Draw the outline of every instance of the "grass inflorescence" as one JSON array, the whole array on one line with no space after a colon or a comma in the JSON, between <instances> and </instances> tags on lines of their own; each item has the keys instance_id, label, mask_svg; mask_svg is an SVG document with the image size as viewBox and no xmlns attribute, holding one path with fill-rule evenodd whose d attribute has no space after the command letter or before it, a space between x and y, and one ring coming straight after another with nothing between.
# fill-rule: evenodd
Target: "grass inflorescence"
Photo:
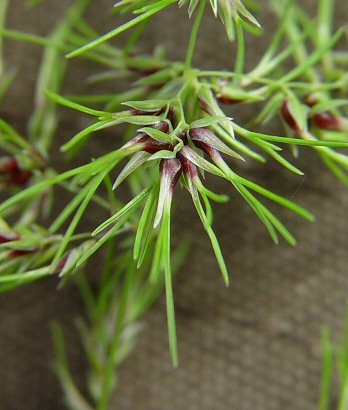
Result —
<instances>
[{"instance_id":1,"label":"grass inflorescence","mask_svg":"<svg viewBox=\"0 0 348 410\"><path fill-rule=\"evenodd\" d=\"M213 210L211 202L227 202L229 195L240 195L251 208L276 244L281 236L292 245L296 244L295 237L267 205L270 200L309 221L315 220L313 214L299 205L243 176L239 164L246 161L275 161L292 173L304 175L295 163L282 154L289 146L296 155L301 147L314 149L328 168L348 186L348 157L343 148L348 147L347 88L347 57L336 47L345 29L333 30L333 3L329 0L320 0L315 21L293 0L271 1L270 5L279 20L278 27L259 62L249 71L245 70L245 30L260 34L260 24L241 1L210 0L211 8L224 24L230 40L236 40L237 50L234 71L202 70L193 66L193 57L206 5L204 0L179 1L179 6L186 7L193 22L186 54L181 61L170 61L159 46L150 55L139 52L137 41L150 17L177 3L173 0L148 1L124 0L116 4L116 12L131 15L127 22L100 36L83 15L89 0L77 0L48 36L42 37L5 28L6 2L0 5L0 58L3 38L30 42L43 48L42 64L38 75L33 113L28 122L28 135L22 136L4 120L0 119L0 147L4 154L0 159L1 187L8 197L0 206L0 291L6 291L50 275L57 276L61 286L74 279L86 304L87 319L79 324L79 328L89 365L87 385L89 397L85 398L75 385L65 356L62 332L58 324L53 325L54 342L57 354L56 370L62 384L68 406L73 409L106 409L115 381L115 369L130 351L140 327L139 320L163 289L166 295L169 344L174 367L178 363L173 286L173 273L180 265L188 249L185 239L173 252L171 242L171 222L176 189L186 189L209 240L224 282L228 286L230 279L229 270L213 228ZM117 130L119 125L129 127L124 137L116 142L115 148L85 164L62 171L51 167L52 142L59 126L57 114L58 104L90 118L90 125L71 137L61 148L62 153L72 157L93 141L101 130ZM100 65L101 72L86 80L94 84L128 80L133 84L125 91L115 94L62 96L60 91L72 57L79 57ZM257 109L252 129L225 114L225 105L254 104ZM98 253L103 259L99 287L92 289L85 267ZM85 214L92 205L110 216L91 229L83 230ZM204 181L205 172L230 182L230 192L215 193ZM71 197L54 219L50 215L57 189L64 189ZM284 133L276 136L259 131L278 115L284 124ZM13 73L0 65L0 98L8 91ZM129 30L133 30L123 49L116 47L109 40ZM132 196L125 204L120 201L117 192L119 185L127 182ZM121 163L123 167L116 180L112 180L113 171Z\"/></svg>"}]
</instances>

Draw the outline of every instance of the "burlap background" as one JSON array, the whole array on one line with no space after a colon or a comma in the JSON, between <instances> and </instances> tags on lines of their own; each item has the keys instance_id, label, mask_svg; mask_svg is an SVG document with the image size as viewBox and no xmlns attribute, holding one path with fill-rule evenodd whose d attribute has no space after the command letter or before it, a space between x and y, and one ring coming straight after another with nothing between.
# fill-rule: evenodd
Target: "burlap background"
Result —
<instances>
[{"instance_id":1,"label":"burlap background","mask_svg":"<svg viewBox=\"0 0 348 410\"><path fill-rule=\"evenodd\" d=\"M146 316L136 349L119 371L119 385L110 408L124 410L315 410L318 397L320 361L320 326L329 323L335 336L339 337L348 290L346 259L348 192L326 171L313 153L303 148L298 164L306 174L306 178L297 177L281 169L271 161L266 167L250 162L241 172L314 211L318 221L312 225L283 210L277 211L298 238L298 247L292 248L282 242L279 246L273 245L265 230L243 201L231 190L231 200L228 204L215 206L215 227L232 273L231 287L223 287L210 247L186 194L181 193L174 233L177 238L183 231L189 231L196 240L189 258L176 279L175 290L180 358L180 369L172 370L168 349L164 298L160 299ZM61 319L65 327L73 370L83 378L84 367L72 320L82 312L80 302L74 288L56 291L56 279L49 279L0 297L0 410L20 410L63 409L60 388L51 370L52 355L48 321L55 317ZM8 59L18 66L17 81L0 109L3 116L24 132L26 119L30 111L34 80L37 72L41 50L34 46L7 42ZM166 44L169 58L179 58L184 53L189 25L184 11L178 12L174 7L154 20L143 42L149 50L158 40ZM42 6L29 11L23 5L23 0L11 0L9 27L40 34L47 33L70 1L45 1ZM231 67L233 56L219 23L210 16L205 19L198 46L197 61L201 65L218 68ZM112 0L94 1L89 11L90 20L103 32L116 25L103 6L111 5ZM250 48L248 62L250 66L266 44L267 34L273 31L273 19L269 17L266 3L261 18L267 32L262 39L248 38ZM75 116L64 111L57 143L61 143L84 125L84 118L77 122ZM85 63L74 62L65 89L70 92L82 92L85 86L80 77L87 69ZM104 152L107 148L104 141L96 138L85 155L87 161L95 151ZM342 22L348 17L344 0L337 15ZM210 177L210 182L217 191L230 188ZM241 121L248 116L239 110L231 113Z\"/></svg>"}]
</instances>

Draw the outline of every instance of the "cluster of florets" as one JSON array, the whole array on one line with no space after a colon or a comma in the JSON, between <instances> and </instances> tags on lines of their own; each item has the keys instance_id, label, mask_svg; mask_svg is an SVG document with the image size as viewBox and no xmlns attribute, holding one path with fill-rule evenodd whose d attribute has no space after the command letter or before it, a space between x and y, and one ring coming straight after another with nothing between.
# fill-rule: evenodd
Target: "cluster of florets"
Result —
<instances>
[{"instance_id":1,"label":"cluster of florets","mask_svg":"<svg viewBox=\"0 0 348 410\"><path fill-rule=\"evenodd\" d=\"M1 254L3 257L5 255L7 259L16 260L17 263L28 263L28 258L31 258L28 266L35 267L37 263L41 267L46 263L49 268L54 272L62 276L76 269L76 263L79 257L87 251L94 242L90 240L84 242L79 245L70 248L54 265L50 265L52 261L50 256L61 240L58 235L55 239L52 235L50 239L44 246L42 239L48 238L50 235L47 231L43 231L42 226L37 232L35 227L29 231L20 232L9 227L3 223L0 227L0 245L2 245ZM11 269L16 270L18 265L14 264Z\"/></svg>"},{"instance_id":2,"label":"cluster of florets","mask_svg":"<svg viewBox=\"0 0 348 410\"><path fill-rule=\"evenodd\" d=\"M323 111L313 112L314 113L309 112L307 119L308 125L312 126L314 125L320 129L324 130L339 131L348 131L348 119L342 116L336 115L328 111L322 110ZM283 100L281 107L281 114L283 119L289 127L299 135L301 134L302 128L301 124L292 112L290 104L288 100ZM310 95L305 97L303 102L307 107L311 108L320 102L315 97Z\"/></svg>"},{"instance_id":3,"label":"cluster of florets","mask_svg":"<svg viewBox=\"0 0 348 410\"><path fill-rule=\"evenodd\" d=\"M22 187L26 185L32 176L32 171L28 170L21 169L17 159L13 156L4 156L0 158L0 183L6 186L17 186Z\"/></svg>"},{"instance_id":4,"label":"cluster of florets","mask_svg":"<svg viewBox=\"0 0 348 410\"><path fill-rule=\"evenodd\" d=\"M24 238L17 232L13 230L7 229L0 231L0 244L10 244L11 242L15 242L19 241ZM24 248L22 247L11 246L11 248L10 249L6 251L8 257L16 257L28 255L34 253L39 249L36 247L29 246Z\"/></svg>"},{"instance_id":5,"label":"cluster of florets","mask_svg":"<svg viewBox=\"0 0 348 410\"><path fill-rule=\"evenodd\" d=\"M121 181L138 167L154 155L160 160L159 170L161 179L158 206L159 207L158 216L155 224L159 222L166 202L171 202L172 195L179 178L183 174L187 182L188 186L195 187L199 190L202 186L198 168L202 168L207 171L207 167L210 163L204 159L204 155L197 154L196 149L200 149L204 154L216 164L221 164L222 158L219 152L220 151L230 155L236 156L234 152L226 145L206 126L189 126L184 129L174 131L175 119L175 114L173 108L170 108L165 119L157 122L151 125L148 132L139 129L134 137L127 143L122 148L134 154L129 162L119 176L115 183L114 187L118 186ZM157 130L167 135L169 138L156 139L155 133L150 132L150 129ZM148 112L142 112L139 110L133 110L132 115L150 114ZM150 113L156 115L161 114L161 111L154 111Z\"/></svg>"}]
</instances>

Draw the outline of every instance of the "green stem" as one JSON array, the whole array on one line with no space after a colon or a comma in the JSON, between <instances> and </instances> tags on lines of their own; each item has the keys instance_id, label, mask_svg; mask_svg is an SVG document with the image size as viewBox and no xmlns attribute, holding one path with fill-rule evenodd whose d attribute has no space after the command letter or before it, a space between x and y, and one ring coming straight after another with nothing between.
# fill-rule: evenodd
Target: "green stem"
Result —
<instances>
[{"instance_id":1,"label":"green stem","mask_svg":"<svg viewBox=\"0 0 348 410\"><path fill-rule=\"evenodd\" d=\"M8 0L2 0L0 3L0 29L2 30L4 27L6 15L8 4ZM4 69L3 64L4 59L3 58L3 47L2 36L0 36L0 79L1 79L3 72Z\"/></svg>"},{"instance_id":2,"label":"green stem","mask_svg":"<svg viewBox=\"0 0 348 410\"><path fill-rule=\"evenodd\" d=\"M101 44L122 33L138 24L167 7L171 4L175 2L175 0L164 0L156 3L156 7L149 10L128 21L122 25L96 39L69 53L66 57L69 58L75 57Z\"/></svg>"},{"instance_id":3,"label":"green stem","mask_svg":"<svg viewBox=\"0 0 348 410\"><path fill-rule=\"evenodd\" d=\"M236 75L234 78L234 81L235 85L239 85L243 73L244 65L245 53L245 49L244 34L242 26L239 20L238 19L235 23L237 38L237 51L234 71Z\"/></svg>"},{"instance_id":4,"label":"green stem","mask_svg":"<svg viewBox=\"0 0 348 410\"><path fill-rule=\"evenodd\" d=\"M294 48L293 55L298 67L300 66L309 59L309 55L304 41L298 42L298 40L301 36L301 29L299 28L297 18L298 12L295 6L287 22L287 27L286 32L289 42L297 43L297 46ZM309 82L316 82L318 78L318 75L313 67L309 66L305 71L304 74L307 78ZM271 1L275 10L280 14L282 11L280 7L281 3L276 0Z\"/></svg>"},{"instance_id":5,"label":"green stem","mask_svg":"<svg viewBox=\"0 0 348 410\"><path fill-rule=\"evenodd\" d=\"M107 305L108 297L109 293L108 288L111 282L115 282L111 278L119 275L112 274L113 261L113 257L115 254L115 246L116 248L115 238L113 238L107 242L107 249L104 261L103 271L101 276L100 283L98 290L97 300L95 312L94 316L94 320L97 321L101 319L106 310L105 306Z\"/></svg>"},{"instance_id":6,"label":"green stem","mask_svg":"<svg viewBox=\"0 0 348 410\"><path fill-rule=\"evenodd\" d=\"M114 333L112 337L111 344L106 366L104 382L101 395L97 405L97 410L107 410L107 407L112 388L115 367L117 362L117 352L119 347L122 330L124 326L126 315L128 298L131 287L133 277L134 269L134 264L132 263L127 271L122 291L118 313L115 324L115 328Z\"/></svg>"},{"instance_id":7,"label":"green stem","mask_svg":"<svg viewBox=\"0 0 348 410\"><path fill-rule=\"evenodd\" d=\"M126 56L136 43L139 38L142 34L143 30L145 29L148 23L148 20L144 20L136 26L125 47L124 50Z\"/></svg>"},{"instance_id":8,"label":"green stem","mask_svg":"<svg viewBox=\"0 0 348 410\"><path fill-rule=\"evenodd\" d=\"M163 217L164 219L162 223L165 227L165 230L163 240L164 264L165 290L166 297L167 319L169 342L170 349L172 361L174 368L178 367L178 352L177 345L176 324L175 319L174 300L172 284L172 278L170 256L170 201L167 202Z\"/></svg>"},{"instance_id":9,"label":"green stem","mask_svg":"<svg viewBox=\"0 0 348 410\"><path fill-rule=\"evenodd\" d=\"M76 284L80 292L81 297L83 301L89 318L92 318L94 312L96 308L96 303L95 299L90 282L88 281L84 272L79 272L75 277Z\"/></svg>"},{"instance_id":10,"label":"green stem","mask_svg":"<svg viewBox=\"0 0 348 410\"><path fill-rule=\"evenodd\" d=\"M192 29L187 50L185 62L185 69L188 70L190 69L197 38L197 36L201 21L204 12L206 1L207 0L201 0L198 9Z\"/></svg>"},{"instance_id":11,"label":"green stem","mask_svg":"<svg viewBox=\"0 0 348 410\"><path fill-rule=\"evenodd\" d=\"M319 0L318 5L318 41L319 45L323 45L328 42L332 34L333 19L333 15L335 8L335 0ZM332 53L326 53L322 58L323 66L328 70L333 69Z\"/></svg>"}]
</instances>

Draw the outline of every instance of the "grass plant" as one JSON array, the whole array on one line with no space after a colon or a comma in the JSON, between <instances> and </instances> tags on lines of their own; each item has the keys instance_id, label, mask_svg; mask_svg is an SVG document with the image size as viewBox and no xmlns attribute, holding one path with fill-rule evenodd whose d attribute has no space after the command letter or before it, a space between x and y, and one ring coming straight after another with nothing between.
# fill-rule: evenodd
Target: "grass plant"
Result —
<instances>
[{"instance_id":1,"label":"grass plant","mask_svg":"<svg viewBox=\"0 0 348 410\"><path fill-rule=\"evenodd\" d=\"M80 392L69 369L61 326L56 322L52 327L56 358L56 370L61 382L68 408L76 410L106 410L116 379L116 369L132 349L141 327L141 319L151 304L164 290L166 297L169 346L174 367L179 361L176 333L173 287L173 275L189 252L188 241L183 240L173 251L171 236L171 222L176 189L186 190L209 238L224 284L229 285L229 271L213 228L212 201L220 203L228 201L228 195L240 195L265 227L276 244L282 236L291 246L296 244L296 238L266 204L273 202L311 222L315 218L309 210L243 176L241 164L246 161L275 161L292 173L304 175L295 163L299 150L312 149L318 154L324 164L347 186L348 180L347 53L340 48L347 36L346 28L336 28L333 19L334 1L318 0L317 15L310 15L297 0L269 0L269 7L278 21L277 28L262 57L250 71L246 71L246 35L262 35L256 4L237 0L138 0L122 0L115 5L115 25L119 14L127 15L126 22L101 35L83 16L90 0L76 0L49 34L43 37L10 29L6 25L7 0L0 2L0 99L10 90L15 71L6 66L6 58L2 45L7 40L32 43L42 48L42 61L37 80L32 114L28 121L27 135L20 135L12 125L0 118L0 183L5 199L0 205L0 291L5 292L47 276L55 276L61 287L73 280L79 289L86 308L86 317L78 326L89 367L86 383L87 398ZM142 53L138 46L138 40L154 15L178 6L187 8L192 27L187 43L187 51L180 61L171 61L160 45L150 54ZM58 105L67 107L78 116L90 117L90 125L76 134L60 147L64 158L73 158L95 139L101 130L124 135L116 140L114 149L80 166L72 167L68 161L65 169L55 169L51 164L55 154L51 144L59 136ZM208 7L224 26L229 40L236 43L235 63L231 70L203 70L192 64L204 13L208 13ZM100 72L85 80L99 84L128 80L131 86L115 94L62 95L61 88L72 58L81 58L99 65ZM225 113L226 106L255 104L251 128ZM110 216L85 232L84 218L92 206ZM231 184L229 192L215 193L204 182L206 172ZM261 132L276 117L281 117L285 130L277 136ZM53 219L51 210L61 188L71 197ZM101 259L98 286L92 287L86 268ZM131 199L123 203L116 189L127 182ZM122 33L130 33L122 48L115 46L111 40ZM124 166L115 181L111 177L119 163ZM295 155L292 161L282 154L288 147ZM30 1L27 6L40 7L39 1ZM326 344L325 363L330 361ZM327 409L322 398L321 410Z\"/></svg>"}]
</instances>

